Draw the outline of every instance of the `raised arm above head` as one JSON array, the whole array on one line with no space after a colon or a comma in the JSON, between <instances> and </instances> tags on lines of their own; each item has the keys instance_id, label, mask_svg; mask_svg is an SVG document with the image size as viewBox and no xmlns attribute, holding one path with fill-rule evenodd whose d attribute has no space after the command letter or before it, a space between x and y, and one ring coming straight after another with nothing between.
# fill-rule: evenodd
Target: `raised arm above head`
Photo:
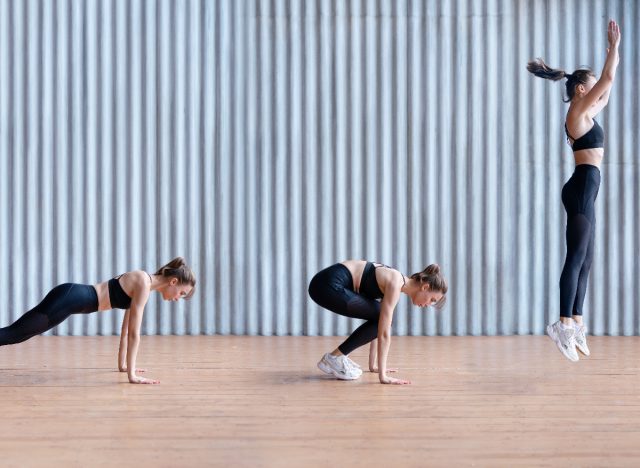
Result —
<instances>
[{"instance_id":1,"label":"raised arm above head","mask_svg":"<svg viewBox=\"0 0 640 468\"><path fill-rule=\"evenodd\" d=\"M619 53L620 31L619 26L615 21L611 20L608 26L608 38L609 46L607 50L607 55L600 78L593 86L590 90L586 91L583 85L577 85L578 91L583 93L582 98L573 104L572 112L579 114L587 114L592 118L596 115L607 105L610 92L613 85L619 61Z\"/></svg>"},{"instance_id":2,"label":"raised arm above head","mask_svg":"<svg viewBox=\"0 0 640 468\"><path fill-rule=\"evenodd\" d=\"M554 81L566 79L566 92L567 98L564 102L571 102L570 119L579 119L586 114L592 118L607 104L609 93L613 84L619 60L618 50L620 39L620 29L617 23L611 19L608 25L608 38L609 46L607 50L607 57L599 81L590 68L579 68L571 74L561 69L555 69L546 64L542 58L538 58L527 63L527 70L538 77Z\"/></svg>"},{"instance_id":3,"label":"raised arm above head","mask_svg":"<svg viewBox=\"0 0 640 468\"><path fill-rule=\"evenodd\" d=\"M613 84L619 59L618 48L620 40L620 30L618 24L611 19L608 26L608 36L609 46L607 50L607 56L600 79L598 81L592 70L588 68L580 68L571 73L565 71L561 69L555 69L546 64L542 58L538 58L529 62L526 69L537 77L555 81L566 79L566 92L567 98L564 102L572 102L567 121L577 121L586 116L592 118L600 112L607 104L610 91Z\"/></svg>"}]
</instances>

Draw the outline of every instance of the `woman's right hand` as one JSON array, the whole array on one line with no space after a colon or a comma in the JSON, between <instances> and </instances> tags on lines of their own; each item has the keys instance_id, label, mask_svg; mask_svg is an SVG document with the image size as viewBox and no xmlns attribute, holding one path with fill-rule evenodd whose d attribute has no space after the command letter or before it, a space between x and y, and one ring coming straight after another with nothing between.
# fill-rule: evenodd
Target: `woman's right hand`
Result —
<instances>
[{"instance_id":1,"label":"woman's right hand","mask_svg":"<svg viewBox=\"0 0 640 468\"><path fill-rule=\"evenodd\" d=\"M621 37L619 25L613 20L610 20L608 27L608 41L611 48L618 47Z\"/></svg>"},{"instance_id":2,"label":"woman's right hand","mask_svg":"<svg viewBox=\"0 0 640 468\"><path fill-rule=\"evenodd\" d=\"M412 383L408 380L404 380L402 379L389 377L385 375L380 375L380 381L382 384L386 384L403 385L410 384Z\"/></svg>"},{"instance_id":3,"label":"woman's right hand","mask_svg":"<svg viewBox=\"0 0 640 468\"><path fill-rule=\"evenodd\" d=\"M129 378L129 382L133 384L158 384L161 382L158 380L149 379L137 376L130 376Z\"/></svg>"}]
</instances>

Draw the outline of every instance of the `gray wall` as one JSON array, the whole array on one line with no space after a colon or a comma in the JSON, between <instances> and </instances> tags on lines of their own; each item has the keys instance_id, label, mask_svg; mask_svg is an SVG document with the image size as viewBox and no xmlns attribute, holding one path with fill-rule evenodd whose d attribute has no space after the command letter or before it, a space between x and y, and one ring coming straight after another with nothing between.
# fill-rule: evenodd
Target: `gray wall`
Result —
<instances>
[{"instance_id":1,"label":"gray wall","mask_svg":"<svg viewBox=\"0 0 640 468\"><path fill-rule=\"evenodd\" d=\"M609 105L599 118L607 137L599 200L596 253L586 307L587 320L595 334L640 334L640 232L639 164L637 160L640 96L638 91L640 6L634 1L357 1L160 1L0 0L0 257L1 325L10 322L39 301L49 288L64 281L95 282L132 268L153 269L177 254L185 255L199 275L198 293L190 302L172 306L153 299L145 311L144 332L151 334L346 334L357 323L321 310L308 299L305 286L316 271L343 258L366 258L394 265L407 274L439 261L452 284L448 308L438 313L409 307L403 298L394 319L397 334L459 335L543 333L544 324L558 316L558 282L564 254L561 187L572 171L572 155L563 135L562 85L534 78L525 71L526 60L541 55L553 66L592 65L599 74L605 58L607 18L618 18L622 27L621 63ZM76 317L58 327L58 334L112 334L123 312Z\"/></svg>"}]
</instances>

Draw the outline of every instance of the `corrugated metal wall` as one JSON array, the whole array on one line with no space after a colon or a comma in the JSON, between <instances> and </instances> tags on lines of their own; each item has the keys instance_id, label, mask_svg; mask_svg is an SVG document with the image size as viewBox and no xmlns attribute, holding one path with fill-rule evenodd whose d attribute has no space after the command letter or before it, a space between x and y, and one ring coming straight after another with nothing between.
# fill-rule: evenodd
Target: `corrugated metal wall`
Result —
<instances>
[{"instance_id":1,"label":"corrugated metal wall","mask_svg":"<svg viewBox=\"0 0 640 468\"><path fill-rule=\"evenodd\" d=\"M441 263L452 287L448 307L439 313L411 308L405 298L397 309L395 327L397 334L489 334L542 333L544 325L557 315L558 283L564 253L561 187L572 171L570 150L564 142L561 85L534 78L524 70L528 59L541 55L553 66L592 65L599 73L605 58L607 18L619 18L622 30L621 63L610 103L600 118L608 137L598 208L597 247L585 313L595 334L640 334L639 130L638 55L640 8L636 1L531 1L527 0L391 1L255 1L0 0L0 258L1 324L6 325L36 303L50 287L65 281L94 282L135 267L152 270L179 253L191 262L199 277L198 293L191 302L171 306L152 299L145 313L144 331L149 334L346 334L356 323L319 309L306 297L306 284L316 271L340 259L361 258L386 262L409 274L434 261ZM59 334L110 334L117 331L122 312L75 317L57 328Z\"/></svg>"}]
</instances>

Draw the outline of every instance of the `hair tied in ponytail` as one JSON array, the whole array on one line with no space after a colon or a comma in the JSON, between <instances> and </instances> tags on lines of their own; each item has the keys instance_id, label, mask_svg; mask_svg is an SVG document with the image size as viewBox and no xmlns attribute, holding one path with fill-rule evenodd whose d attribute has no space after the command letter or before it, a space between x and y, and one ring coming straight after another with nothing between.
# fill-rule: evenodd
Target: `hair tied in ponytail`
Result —
<instances>
[{"instance_id":1,"label":"hair tied in ponytail","mask_svg":"<svg viewBox=\"0 0 640 468\"><path fill-rule=\"evenodd\" d=\"M179 284L188 284L192 286L191 292L184 298L188 298L192 296L195 290L196 278L192 270L187 265L183 257L176 257L168 263L157 270L154 274L166 278L176 278Z\"/></svg>"}]
</instances>

